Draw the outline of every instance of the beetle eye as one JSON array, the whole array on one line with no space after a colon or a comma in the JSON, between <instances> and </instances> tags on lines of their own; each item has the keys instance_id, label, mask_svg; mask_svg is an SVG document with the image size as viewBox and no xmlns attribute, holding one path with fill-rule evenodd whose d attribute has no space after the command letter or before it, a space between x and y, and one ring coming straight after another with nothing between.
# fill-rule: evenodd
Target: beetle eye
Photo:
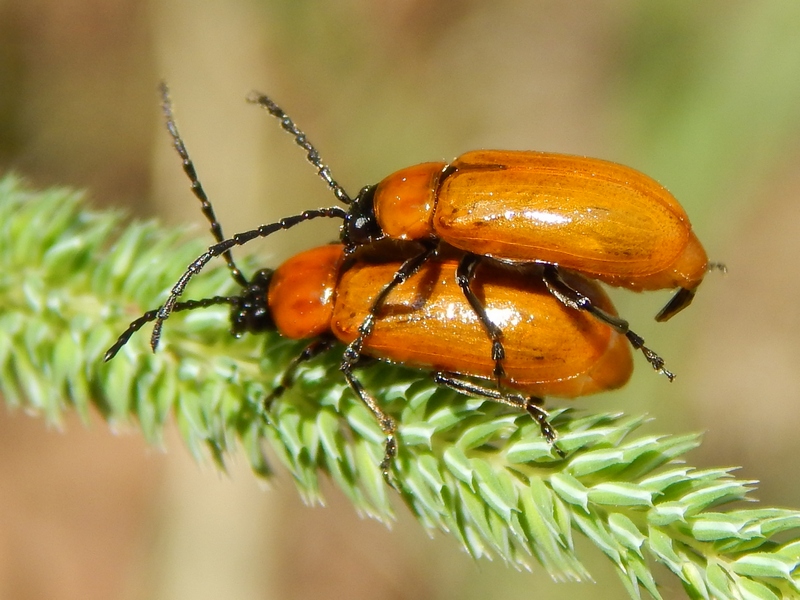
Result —
<instances>
[{"instance_id":1,"label":"beetle eye","mask_svg":"<svg viewBox=\"0 0 800 600\"><path fill-rule=\"evenodd\" d=\"M376 185L363 188L353 203L345 221L344 227L342 231L342 241L347 245L362 245L377 241L384 236L376 219L374 209L374 196Z\"/></svg>"}]
</instances>

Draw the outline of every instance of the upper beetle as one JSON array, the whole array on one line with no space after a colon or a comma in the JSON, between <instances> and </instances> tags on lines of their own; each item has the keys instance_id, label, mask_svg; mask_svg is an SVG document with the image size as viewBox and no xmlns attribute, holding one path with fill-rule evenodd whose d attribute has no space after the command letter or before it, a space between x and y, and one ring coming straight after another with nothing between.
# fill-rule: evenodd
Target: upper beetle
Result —
<instances>
[{"instance_id":1,"label":"upper beetle","mask_svg":"<svg viewBox=\"0 0 800 600\"><path fill-rule=\"evenodd\" d=\"M443 241L464 251L502 261L548 263L580 272L609 284L637 291L680 288L676 295L655 317L664 322L689 304L709 268L707 256L682 206L669 191L653 179L635 169L604 160L544 152L491 150L478 150L463 154L450 163L431 162L401 169L375 185L365 186L353 200L337 183L311 143L280 107L264 94L252 94L249 100L266 108L296 140L341 203L351 207L346 211L308 217L326 216L344 218L340 239L349 249L388 237L402 240Z\"/></svg>"},{"instance_id":2,"label":"upper beetle","mask_svg":"<svg viewBox=\"0 0 800 600\"><path fill-rule=\"evenodd\" d=\"M483 150L465 153L449 164L438 162L421 164L398 171L376 185L364 189L356 199L343 231L345 241L361 244L387 237L408 240L438 239L465 251L509 262L534 262L549 263L586 274L606 283L638 291L681 288L677 295L656 317L663 322L687 305L708 269L708 259L681 205L666 189L651 178L629 167L597 159L541 152Z\"/></svg>"}]
</instances>

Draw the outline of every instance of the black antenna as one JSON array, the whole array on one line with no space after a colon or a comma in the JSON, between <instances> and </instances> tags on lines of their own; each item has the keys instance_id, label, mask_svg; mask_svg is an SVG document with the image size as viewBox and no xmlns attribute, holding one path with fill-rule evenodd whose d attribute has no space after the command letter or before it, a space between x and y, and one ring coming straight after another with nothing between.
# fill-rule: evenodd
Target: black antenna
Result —
<instances>
[{"instance_id":1,"label":"black antenna","mask_svg":"<svg viewBox=\"0 0 800 600\"><path fill-rule=\"evenodd\" d=\"M172 111L172 104L170 99L168 86L162 81L159 86L162 102L162 107L166 122L167 128L173 140L174 146L182 160L183 169L191 183L191 190L201 203L201 210L211 225L210 230L217 243L224 242L225 238L220 224L217 219L212 205L205 192L197 176L196 171L177 128ZM240 286L247 287L248 281L235 263L230 251L225 251L224 257L233 278Z\"/></svg>"},{"instance_id":2,"label":"black antenna","mask_svg":"<svg viewBox=\"0 0 800 600\"><path fill-rule=\"evenodd\" d=\"M179 304L178 299L191 279L200 272L211 259L217 256L223 255L233 247L243 245L257 238L266 237L278 231L288 229L306 221L322 217L344 219L348 213L343 209L337 206L332 207L309 210L299 214L283 218L276 222L263 225L255 229L237 234L230 238L212 246L188 266L184 273L173 287L168 298L162 307L158 310L151 338L151 347L155 350L159 341L163 323L176 308Z\"/></svg>"},{"instance_id":3,"label":"black antenna","mask_svg":"<svg viewBox=\"0 0 800 600\"><path fill-rule=\"evenodd\" d=\"M248 102L260 105L280 121L280 126L287 132L294 137L295 143L307 152L307 159L317 170L318 175L323 179L339 201L347 206L354 202L342 187L333 178L329 167L323 163L317 150L307 139L305 133L300 130L289 116L265 94L253 91L247 98Z\"/></svg>"},{"instance_id":4,"label":"black antenna","mask_svg":"<svg viewBox=\"0 0 800 600\"><path fill-rule=\"evenodd\" d=\"M104 361L109 362L129 340L133 334L140 330L146 323L156 320L160 309L155 309L149 311L130 323L129 327L119 336L117 340L107 351L104 356ZM240 301L240 297L236 296L222 297L224 296L215 296L209 298L179 302L173 307L173 312L192 310L222 304L234 305Z\"/></svg>"}]
</instances>

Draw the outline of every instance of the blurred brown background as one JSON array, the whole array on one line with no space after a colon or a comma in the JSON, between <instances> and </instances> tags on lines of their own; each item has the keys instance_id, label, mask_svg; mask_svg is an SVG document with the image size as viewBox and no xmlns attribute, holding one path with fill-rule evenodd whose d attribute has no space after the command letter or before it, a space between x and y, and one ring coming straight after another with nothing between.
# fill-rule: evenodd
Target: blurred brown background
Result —
<instances>
[{"instance_id":1,"label":"blurred brown background","mask_svg":"<svg viewBox=\"0 0 800 600\"><path fill-rule=\"evenodd\" d=\"M578 406L652 414L652 432L708 431L704 446L689 457L698 466L742 465L741 477L762 479L758 498L772 505L800 507L800 479L793 460L800 449L800 310L800 270L800 5L790 0L642 3L626 0L575 3L511 0L424 0L314 2L287 0L192 2L185 0L0 0L0 170L21 172L37 187L63 184L87 189L93 206L121 206L141 217L159 216L169 223L203 222L162 124L155 86L162 77L170 83L180 129L227 233L335 201L272 118L243 100L252 88L268 92L297 120L350 193L405 165L450 158L472 148L540 149L598 156L635 166L667 185L684 204L712 259L728 262L729 276L709 275L693 308L664 326L651 321L667 296L614 293L621 310L680 377L670 386L641 362L630 387ZM525 575L491 562L474 563L443 535L431 541L403 510L393 531L359 518L335 490L328 491L328 508L304 508L285 473L265 493L240 458L229 478L192 462L175 434L164 451L146 447L136 431L111 434L99 418L88 428L70 418L59 433L35 418L0 410L0 597L17 599L278 598L626 598L608 562L586 543L580 548L597 584L553 584L541 569ZM337 233L326 222L249 246L269 264ZM683 598L677 581L663 572L665 598Z\"/></svg>"}]
</instances>

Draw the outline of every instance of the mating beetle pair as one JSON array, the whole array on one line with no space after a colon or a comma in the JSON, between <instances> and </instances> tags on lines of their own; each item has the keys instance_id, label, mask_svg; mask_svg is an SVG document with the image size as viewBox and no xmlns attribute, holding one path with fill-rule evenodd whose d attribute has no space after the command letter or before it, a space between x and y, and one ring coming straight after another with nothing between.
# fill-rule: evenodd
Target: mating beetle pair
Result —
<instances>
[{"instance_id":1,"label":"mating beetle pair","mask_svg":"<svg viewBox=\"0 0 800 600\"><path fill-rule=\"evenodd\" d=\"M351 373L364 355L434 370L437 382L465 392L526 408L536 419L550 442L556 438L540 406L540 395L576 396L621 386L631 374L630 349L620 341L623 335L644 354L653 367L673 379L660 360L617 314L597 284L577 274L635 290L681 288L656 318L664 321L689 304L708 267L706 256L678 202L652 179L627 167L593 159L535 152L478 151L467 153L452 163L427 163L399 171L377 185L365 187L353 201L336 182L314 148L290 118L265 95L250 98L278 118L340 201L351 206L311 210L225 239L174 124L166 87L161 87L168 127L217 242L189 266L162 307L137 319L106 354L108 361L145 322L156 321L150 344L157 346L163 324L172 312L223 303L232 305L233 333L276 327L285 336L315 339L289 368L284 386L299 363L331 347L334 338L348 344L341 367L350 386L375 414L387 436L384 474L395 451L394 424ZM321 216L342 219L341 245L319 248L297 256L273 272L261 272L249 283L233 261L229 249ZM235 280L245 289L242 295L184 302L178 300L188 282L215 256L224 255ZM387 238L414 243L414 253L370 263L358 255ZM499 318L498 302L518 313L516 321ZM459 260L438 257L447 245L462 250ZM495 378L498 388L476 385L472 378ZM487 348L468 354L464 348L483 348ZM446 344L439 343L449 335L456 336ZM458 321L451 314L470 315Z\"/></svg>"}]
</instances>

